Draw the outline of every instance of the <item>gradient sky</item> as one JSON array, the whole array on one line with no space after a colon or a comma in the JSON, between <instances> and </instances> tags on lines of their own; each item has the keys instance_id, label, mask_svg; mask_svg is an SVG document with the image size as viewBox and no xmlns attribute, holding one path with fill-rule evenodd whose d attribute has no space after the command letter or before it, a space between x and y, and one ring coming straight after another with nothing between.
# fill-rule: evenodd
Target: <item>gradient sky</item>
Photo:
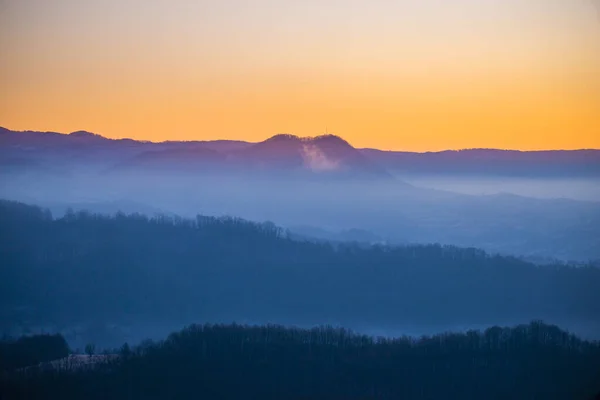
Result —
<instances>
[{"instance_id":1,"label":"gradient sky","mask_svg":"<svg viewBox=\"0 0 600 400\"><path fill-rule=\"evenodd\" d=\"M167 0L0 0L0 127L67 132L83 129L114 138L125 137L149 140L197 140L223 138L257 141L282 132L306 136L321 134L326 128L350 141L354 146L419 151L479 147L527 149L600 148L600 15L593 0Z\"/></svg>"}]
</instances>

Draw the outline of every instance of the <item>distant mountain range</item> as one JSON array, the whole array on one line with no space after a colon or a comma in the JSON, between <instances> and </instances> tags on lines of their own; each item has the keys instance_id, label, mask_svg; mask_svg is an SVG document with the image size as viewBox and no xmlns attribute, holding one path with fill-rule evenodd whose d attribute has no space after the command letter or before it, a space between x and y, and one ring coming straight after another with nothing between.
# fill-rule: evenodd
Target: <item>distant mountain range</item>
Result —
<instances>
[{"instance_id":1,"label":"distant mountain range","mask_svg":"<svg viewBox=\"0 0 600 400\"><path fill-rule=\"evenodd\" d=\"M554 177L583 177L600 176L600 149L566 150L526 151L490 149L470 149L420 153L388 151L384 151L372 149L360 149L361 153L389 170L407 174L426 174L442 175L455 174L479 176L489 176Z\"/></svg>"},{"instance_id":2,"label":"distant mountain range","mask_svg":"<svg viewBox=\"0 0 600 400\"><path fill-rule=\"evenodd\" d=\"M182 173L223 172L231 171L257 174L264 173L300 176L387 179L397 176L416 174L433 175L460 174L478 176L581 177L600 176L600 150L546 151L523 151L484 149L473 149L422 153L389 151L373 149L356 149L343 139L334 135L325 135L309 138L302 138L292 135L280 134L258 143L225 140L203 141L167 141L158 143L128 139L109 139L97 134L81 131L64 134L53 132L13 131L0 127L0 168L9 172L58 172L92 170L105 173L129 172L139 170L162 171L174 171Z\"/></svg>"}]
</instances>

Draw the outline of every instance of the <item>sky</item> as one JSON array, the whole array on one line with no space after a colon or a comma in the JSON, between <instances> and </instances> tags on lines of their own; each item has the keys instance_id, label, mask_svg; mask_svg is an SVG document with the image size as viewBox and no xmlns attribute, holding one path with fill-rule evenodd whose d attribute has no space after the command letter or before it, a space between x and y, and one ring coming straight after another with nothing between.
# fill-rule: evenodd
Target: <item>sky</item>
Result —
<instances>
[{"instance_id":1,"label":"sky","mask_svg":"<svg viewBox=\"0 0 600 400\"><path fill-rule=\"evenodd\" d=\"M103 0L0 0L0 126L16 130L70 131L87 130L113 138L128 137L152 141L226 139L260 141L280 132L312 137L327 131L340 135L357 147L418 151L482 147L530 150L550 149L600 148L600 1L596 0Z\"/></svg>"}]
</instances>

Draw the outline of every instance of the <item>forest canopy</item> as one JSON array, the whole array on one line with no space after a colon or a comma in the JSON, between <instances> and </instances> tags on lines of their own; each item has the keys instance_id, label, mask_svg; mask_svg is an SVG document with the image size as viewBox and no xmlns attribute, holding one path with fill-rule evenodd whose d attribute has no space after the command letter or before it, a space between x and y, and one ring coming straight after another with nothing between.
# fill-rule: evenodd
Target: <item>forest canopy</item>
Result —
<instances>
[{"instance_id":1,"label":"forest canopy","mask_svg":"<svg viewBox=\"0 0 600 400\"><path fill-rule=\"evenodd\" d=\"M59 397L63 399L163 399L167 398L250 399L498 399L590 400L600 389L600 343L586 342L554 326L535 321L529 324L506 328L495 326L482 331L470 331L463 333L447 333L423 337L377 338L356 334L341 328L321 327L310 329L287 328L282 326L192 325L158 342L147 341L131 350L126 344L118 352L118 358L99 364L94 368L65 367L59 370L31 370L11 373L1 389L13 398L51 399Z\"/></svg>"},{"instance_id":2,"label":"forest canopy","mask_svg":"<svg viewBox=\"0 0 600 400\"><path fill-rule=\"evenodd\" d=\"M392 330L410 325L436 324L445 326L511 324L540 319L569 328L569 323L597 325L600 312L600 270L593 266L577 266L558 264L539 266L511 257L491 255L477 249L438 245L371 246L355 243L333 243L295 240L273 223L255 223L236 218L198 217L192 220L162 216L149 217L137 214L98 215L86 212L71 212L55 220L47 210L19 203L0 201L0 301L6 326L23 320L70 324L92 319L96 321L114 321L150 318L156 321L176 321L175 327L194 322L290 323L302 326L333 324L355 329L372 328Z\"/></svg>"}]
</instances>

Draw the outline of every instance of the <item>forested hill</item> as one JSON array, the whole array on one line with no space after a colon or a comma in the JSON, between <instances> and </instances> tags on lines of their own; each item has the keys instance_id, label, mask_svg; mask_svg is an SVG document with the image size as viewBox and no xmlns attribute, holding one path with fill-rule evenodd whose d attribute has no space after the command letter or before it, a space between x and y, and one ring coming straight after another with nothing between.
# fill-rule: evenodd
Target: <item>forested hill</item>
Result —
<instances>
[{"instance_id":1,"label":"forested hill","mask_svg":"<svg viewBox=\"0 0 600 400\"><path fill-rule=\"evenodd\" d=\"M417 338L404 337L395 339L377 338L353 334L346 330L323 327L307 330L277 326L193 325L159 342L147 342L132 350L125 344L114 361L97 365L93 370L76 368L59 371L31 371L13 374L0 387L11 398L45 399L279 399L436 399L593 400L593 396L600 391L600 347L598 343L585 342L553 326L535 322L511 328L492 327L485 330Z\"/></svg>"},{"instance_id":2,"label":"forested hill","mask_svg":"<svg viewBox=\"0 0 600 400\"><path fill-rule=\"evenodd\" d=\"M73 324L88 320L114 322L141 319L156 321L232 321L257 323L270 322L317 325L328 323L359 329L376 329L396 332L408 326L453 326L508 324L540 319L566 327L598 324L600 308L600 268L556 265L538 266L509 257L491 256L479 250L435 245L391 247L303 242L288 238L285 232L270 223L259 224L232 218L198 217L194 220L128 215L105 216L79 212L54 220L49 213L39 208L2 200L0 204L0 301L3 328L10 327L22 319L48 324Z\"/></svg>"}]
</instances>

